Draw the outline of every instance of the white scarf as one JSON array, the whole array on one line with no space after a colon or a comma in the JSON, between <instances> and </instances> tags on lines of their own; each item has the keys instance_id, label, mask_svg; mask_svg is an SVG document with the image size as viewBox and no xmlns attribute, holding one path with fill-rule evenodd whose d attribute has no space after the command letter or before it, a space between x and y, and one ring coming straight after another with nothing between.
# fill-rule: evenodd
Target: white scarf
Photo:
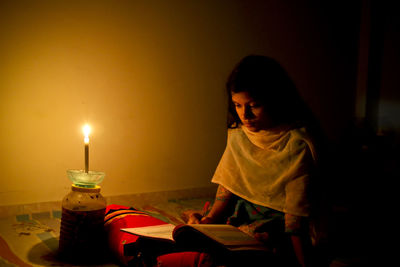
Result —
<instances>
[{"instance_id":1,"label":"white scarf","mask_svg":"<svg viewBox=\"0 0 400 267\"><path fill-rule=\"evenodd\" d=\"M242 128L230 129L228 133L227 146L213 177L212 182L220 184L233 193L251 202L287 213L299 216L309 216L309 203L307 194L310 172L313 166L315 157L314 149L304 129L287 129L282 128L265 131L252 132L242 125Z\"/></svg>"}]
</instances>

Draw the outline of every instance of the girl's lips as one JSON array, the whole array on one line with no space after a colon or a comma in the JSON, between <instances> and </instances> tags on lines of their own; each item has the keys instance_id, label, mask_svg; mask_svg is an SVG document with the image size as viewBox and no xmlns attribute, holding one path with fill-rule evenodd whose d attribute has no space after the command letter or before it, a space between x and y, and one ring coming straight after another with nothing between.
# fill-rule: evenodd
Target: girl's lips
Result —
<instances>
[{"instance_id":1,"label":"girl's lips","mask_svg":"<svg viewBox=\"0 0 400 267\"><path fill-rule=\"evenodd\" d=\"M254 127L255 125L255 123L251 122L246 122L243 124L247 127Z\"/></svg>"}]
</instances>

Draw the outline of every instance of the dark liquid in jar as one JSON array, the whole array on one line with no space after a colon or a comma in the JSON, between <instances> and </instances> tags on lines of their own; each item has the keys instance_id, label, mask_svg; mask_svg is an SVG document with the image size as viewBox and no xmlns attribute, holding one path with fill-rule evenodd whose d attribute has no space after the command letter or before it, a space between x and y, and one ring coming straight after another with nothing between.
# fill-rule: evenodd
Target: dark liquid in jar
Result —
<instances>
[{"instance_id":1,"label":"dark liquid in jar","mask_svg":"<svg viewBox=\"0 0 400 267\"><path fill-rule=\"evenodd\" d=\"M104 217L105 213L105 209L86 211L75 211L64 208L62 208L62 215L60 231L59 251L61 255L66 255L69 257L84 257L100 253L104 250L105 246Z\"/></svg>"}]
</instances>

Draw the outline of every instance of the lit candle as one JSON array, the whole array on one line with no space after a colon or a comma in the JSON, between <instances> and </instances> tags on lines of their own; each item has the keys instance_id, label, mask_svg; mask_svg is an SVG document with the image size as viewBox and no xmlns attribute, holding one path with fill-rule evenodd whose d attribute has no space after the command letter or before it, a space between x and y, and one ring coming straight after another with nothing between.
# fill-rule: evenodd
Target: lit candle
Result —
<instances>
[{"instance_id":1,"label":"lit candle","mask_svg":"<svg viewBox=\"0 0 400 267\"><path fill-rule=\"evenodd\" d=\"M84 139L85 149L85 172L88 173L89 167L89 135L91 130L90 126L86 124L86 125L83 126Z\"/></svg>"}]
</instances>

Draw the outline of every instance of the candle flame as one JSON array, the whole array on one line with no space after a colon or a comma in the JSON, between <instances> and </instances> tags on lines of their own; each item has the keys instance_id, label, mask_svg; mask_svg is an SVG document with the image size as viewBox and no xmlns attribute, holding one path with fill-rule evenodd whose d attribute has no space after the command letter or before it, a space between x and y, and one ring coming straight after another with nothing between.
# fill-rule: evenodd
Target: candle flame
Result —
<instances>
[{"instance_id":1,"label":"candle flame","mask_svg":"<svg viewBox=\"0 0 400 267\"><path fill-rule=\"evenodd\" d=\"M82 131L83 129L84 139L84 143L87 144L89 143L89 135L91 131L91 129L89 125L87 124L83 126Z\"/></svg>"}]
</instances>

